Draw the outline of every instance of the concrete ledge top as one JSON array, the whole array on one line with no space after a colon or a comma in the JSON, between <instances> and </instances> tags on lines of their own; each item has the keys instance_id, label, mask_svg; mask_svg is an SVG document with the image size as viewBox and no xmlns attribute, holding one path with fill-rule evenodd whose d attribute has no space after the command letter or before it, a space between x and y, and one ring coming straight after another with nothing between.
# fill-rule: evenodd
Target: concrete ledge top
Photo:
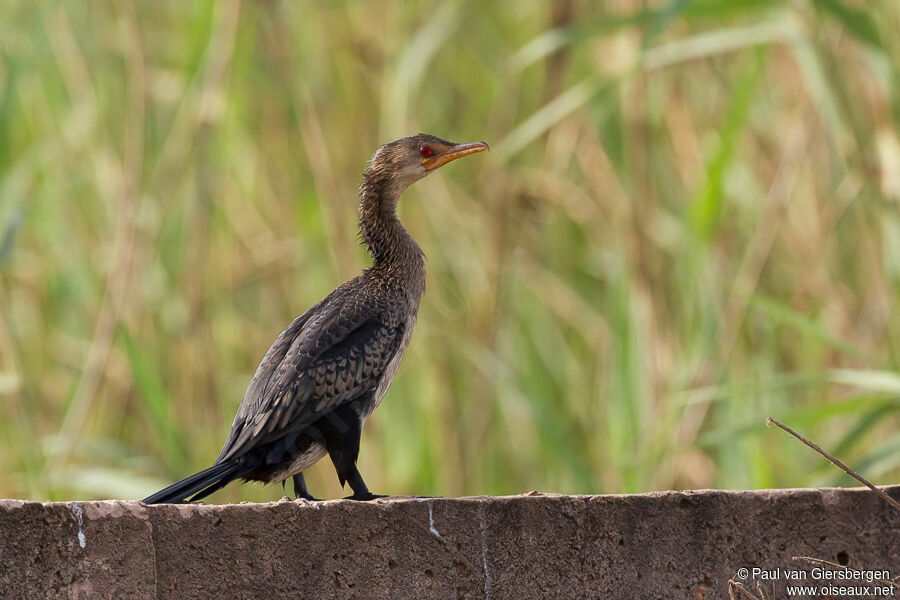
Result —
<instances>
[{"instance_id":1,"label":"concrete ledge top","mask_svg":"<svg viewBox=\"0 0 900 600\"><path fill-rule=\"evenodd\" d=\"M389 498L368 502L339 501L214 505L144 505L137 501L36 502L0 499L0 589L5 598L615 598L728 598L728 580L732 578L756 593L756 581L777 590L779 599L788 585L859 586L856 594L835 594L839 597L887 598L900 596L890 580L900 581L900 513L864 487L781 490L658 492L634 495L572 496L533 493L521 496L455 498ZM881 488L900 500L900 486ZM794 558L807 556L830 564Z\"/></svg>"}]
</instances>

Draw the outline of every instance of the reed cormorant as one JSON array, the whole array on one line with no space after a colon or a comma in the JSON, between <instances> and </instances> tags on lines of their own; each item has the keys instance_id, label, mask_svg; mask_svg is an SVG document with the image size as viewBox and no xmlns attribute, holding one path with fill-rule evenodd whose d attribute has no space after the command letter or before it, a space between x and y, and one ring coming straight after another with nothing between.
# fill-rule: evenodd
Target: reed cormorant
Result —
<instances>
[{"instance_id":1,"label":"reed cormorant","mask_svg":"<svg viewBox=\"0 0 900 600\"><path fill-rule=\"evenodd\" d=\"M302 472L328 453L342 486L348 482L353 491L352 499L367 500L377 497L369 491L356 465L362 428L367 418L379 404L392 381L411 336L425 284L424 257L422 251L397 218L395 210L401 194L410 185L452 160L489 149L485 142L455 143L421 133L383 145L375 152L359 190L359 224L362 240L373 258L372 266L342 285L296 319L277 338L260 363L248 387L223 448L215 464L144 499L147 504L198 501L236 479L271 483L293 478L296 497L312 500Z\"/></svg>"}]
</instances>

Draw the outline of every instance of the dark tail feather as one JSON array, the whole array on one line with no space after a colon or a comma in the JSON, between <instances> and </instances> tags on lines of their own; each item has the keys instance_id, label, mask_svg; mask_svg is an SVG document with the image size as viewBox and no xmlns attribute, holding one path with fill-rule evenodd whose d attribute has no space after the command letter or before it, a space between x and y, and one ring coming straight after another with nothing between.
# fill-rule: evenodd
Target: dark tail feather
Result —
<instances>
[{"instance_id":1,"label":"dark tail feather","mask_svg":"<svg viewBox=\"0 0 900 600\"><path fill-rule=\"evenodd\" d=\"M165 488L143 500L144 504L177 503L198 500L212 493L242 475L245 469L245 465L230 463L219 463L186 478Z\"/></svg>"}]
</instances>

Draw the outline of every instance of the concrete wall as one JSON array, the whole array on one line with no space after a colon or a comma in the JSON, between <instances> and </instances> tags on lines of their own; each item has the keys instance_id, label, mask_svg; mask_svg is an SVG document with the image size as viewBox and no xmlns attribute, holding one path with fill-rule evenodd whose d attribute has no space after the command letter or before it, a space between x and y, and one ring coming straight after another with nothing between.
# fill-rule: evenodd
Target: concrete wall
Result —
<instances>
[{"instance_id":1,"label":"concrete wall","mask_svg":"<svg viewBox=\"0 0 900 600\"><path fill-rule=\"evenodd\" d=\"M531 495L499 498L421 499L387 499L369 503L345 501L227 505L147 506L131 501L44 503L0 500L0 598L570 598L701 599L728 598L727 581L743 568L750 570L747 583L754 585L753 567L770 570L782 599L789 569L805 571L808 585L848 583L812 579L814 566L791 558L809 556L900 576L900 513L865 489L813 489L751 492L706 491L614 496ZM887 492L900 499L900 485ZM886 598L870 592L853 597ZM879 586L864 579L849 584Z\"/></svg>"}]
</instances>

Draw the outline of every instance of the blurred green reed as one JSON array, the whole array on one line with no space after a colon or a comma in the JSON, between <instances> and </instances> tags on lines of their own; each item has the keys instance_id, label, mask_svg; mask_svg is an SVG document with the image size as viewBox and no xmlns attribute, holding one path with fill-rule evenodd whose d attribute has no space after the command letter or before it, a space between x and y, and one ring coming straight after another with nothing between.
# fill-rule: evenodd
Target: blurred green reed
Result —
<instances>
[{"instance_id":1,"label":"blurred green reed","mask_svg":"<svg viewBox=\"0 0 900 600\"><path fill-rule=\"evenodd\" d=\"M140 497L213 461L257 362L286 323L368 262L355 237L355 191L367 159L380 143L422 130L455 140L487 139L494 152L457 163L409 190L401 215L428 255L428 287L413 342L391 391L365 432L360 465L374 491L395 494L508 494L532 490L585 493L704 487L749 488L854 483L796 442L763 426L771 414L813 438L877 483L895 483L900 473L900 145L900 3L843 0L614 2L283 2L10 2L0 5L0 496L40 498ZM277 499L280 489L231 485L213 501ZM343 496L326 460L309 474L316 495Z\"/></svg>"}]
</instances>

